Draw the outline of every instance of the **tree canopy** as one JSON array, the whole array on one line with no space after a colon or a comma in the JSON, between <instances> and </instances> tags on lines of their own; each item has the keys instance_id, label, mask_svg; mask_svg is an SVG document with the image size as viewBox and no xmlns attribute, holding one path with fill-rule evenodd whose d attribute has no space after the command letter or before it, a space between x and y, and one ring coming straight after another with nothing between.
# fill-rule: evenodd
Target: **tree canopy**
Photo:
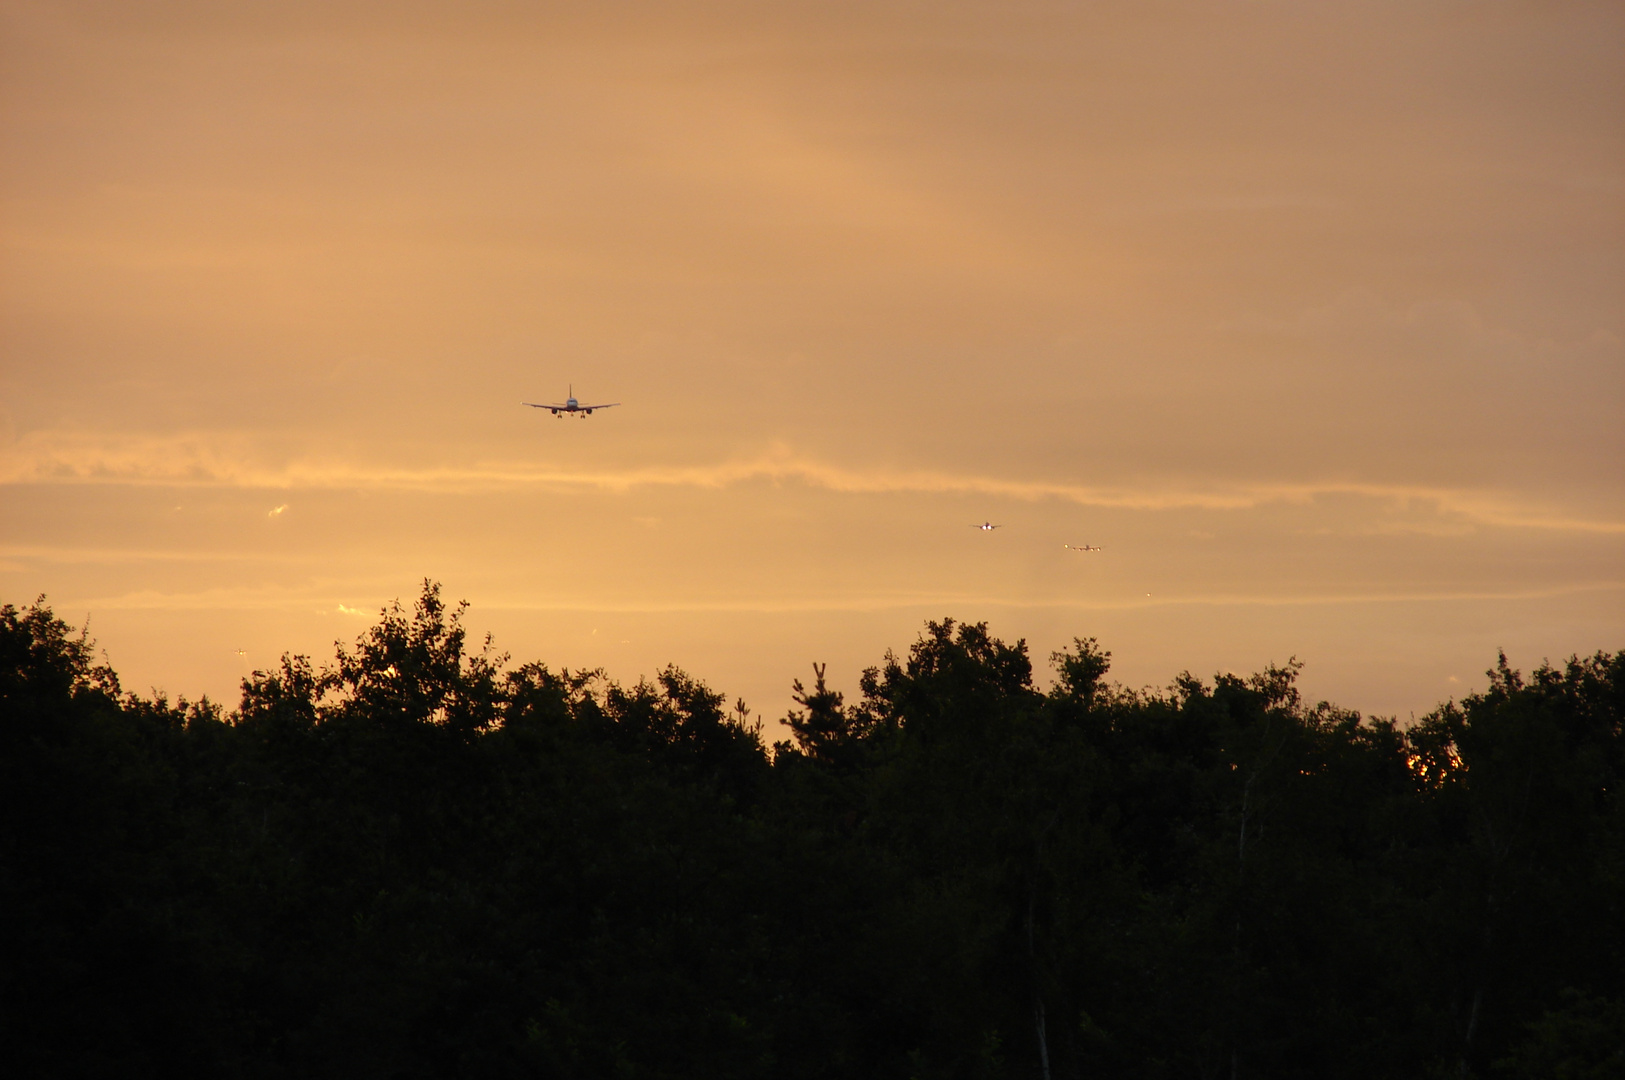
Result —
<instances>
[{"instance_id":1,"label":"tree canopy","mask_svg":"<svg viewBox=\"0 0 1625 1080\"><path fill-rule=\"evenodd\" d=\"M410 611L397 605L326 665L293 655L245 680L236 707L127 693L88 640L43 603L0 609L0 1061L13 1076L470 1077L1085 1077L1600 1077L1625 1075L1625 654L1604 652L1519 674L1500 656L1484 688L1405 726L1300 698L1296 661L1248 677L1180 675L1163 691L1109 684L1110 654L1089 638L1052 657L1053 684L1039 685L1025 642L1001 642L981 623L929 622L911 648L864 671L855 701L829 688L820 665L772 747L747 709L675 667L632 686L470 647L458 608L428 582Z\"/></svg>"}]
</instances>

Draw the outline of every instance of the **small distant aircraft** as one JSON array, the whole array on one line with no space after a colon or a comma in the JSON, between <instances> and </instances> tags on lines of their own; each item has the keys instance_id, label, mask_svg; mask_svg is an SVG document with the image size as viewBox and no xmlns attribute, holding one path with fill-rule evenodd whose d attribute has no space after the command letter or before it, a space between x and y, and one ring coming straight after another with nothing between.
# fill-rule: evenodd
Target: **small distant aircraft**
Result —
<instances>
[{"instance_id":1,"label":"small distant aircraft","mask_svg":"<svg viewBox=\"0 0 1625 1080\"><path fill-rule=\"evenodd\" d=\"M989 522L971 525L970 527L984 531L990 531L1002 527L1002 525Z\"/></svg>"},{"instance_id":2,"label":"small distant aircraft","mask_svg":"<svg viewBox=\"0 0 1625 1080\"><path fill-rule=\"evenodd\" d=\"M1068 544L1064 544L1063 547L1069 550L1084 552L1098 551L1103 550L1101 547L1086 544L1081 546Z\"/></svg>"},{"instance_id":3,"label":"small distant aircraft","mask_svg":"<svg viewBox=\"0 0 1625 1080\"><path fill-rule=\"evenodd\" d=\"M568 388L567 399L566 403L537 404L539 403L522 402L522 404L532 407L549 409L556 418L565 414L578 415L590 415L596 409L612 407L621 403L591 404L581 404L573 395L573 385Z\"/></svg>"}]
</instances>

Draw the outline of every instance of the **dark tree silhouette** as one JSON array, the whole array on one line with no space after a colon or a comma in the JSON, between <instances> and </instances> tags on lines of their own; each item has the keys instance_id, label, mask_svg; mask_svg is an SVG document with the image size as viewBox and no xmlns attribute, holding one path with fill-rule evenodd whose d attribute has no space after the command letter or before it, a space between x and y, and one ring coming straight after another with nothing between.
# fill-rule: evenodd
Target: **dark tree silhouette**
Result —
<instances>
[{"instance_id":1,"label":"dark tree silhouette","mask_svg":"<svg viewBox=\"0 0 1625 1080\"><path fill-rule=\"evenodd\" d=\"M749 712L675 667L634 685L470 648L461 617L428 581L410 611L396 604L325 666L293 655L245 680L237 708L125 693L90 641L37 602L0 610L0 1065L15 1076L741 1077L1621 1076L1625 1041L1625 657L1609 652L1520 675L1501 657L1484 688L1405 727L1300 698L1296 660L1249 677L1181 675L1162 691L1109 684L1110 656L1090 637L1053 656L1054 686L1038 687L1024 642L1002 643L980 623L930 622L912 648L863 673L856 702L829 687L821 664L786 720L791 739L768 748Z\"/></svg>"}]
</instances>

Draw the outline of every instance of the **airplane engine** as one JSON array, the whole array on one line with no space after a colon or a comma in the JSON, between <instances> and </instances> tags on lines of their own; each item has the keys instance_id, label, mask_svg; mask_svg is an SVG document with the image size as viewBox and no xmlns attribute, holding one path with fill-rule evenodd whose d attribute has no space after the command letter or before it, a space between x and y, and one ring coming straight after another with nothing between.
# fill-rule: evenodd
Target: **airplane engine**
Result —
<instances>
[{"instance_id":1,"label":"airplane engine","mask_svg":"<svg viewBox=\"0 0 1625 1080\"><path fill-rule=\"evenodd\" d=\"M589 408L585 410L585 411L587 415L591 415L591 414L593 410Z\"/></svg>"}]
</instances>

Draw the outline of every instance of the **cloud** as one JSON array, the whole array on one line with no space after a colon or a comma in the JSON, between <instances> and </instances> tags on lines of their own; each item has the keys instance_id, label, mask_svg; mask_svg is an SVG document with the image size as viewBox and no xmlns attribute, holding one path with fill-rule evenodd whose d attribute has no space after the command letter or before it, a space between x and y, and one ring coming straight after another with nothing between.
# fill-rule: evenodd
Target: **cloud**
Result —
<instances>
[{"instance_id":1,"label":"cloud","mask_svg":"<svg viewBox=\"0 0 1625 1080\"><path fill-rule=\"evenodd\" d=\"M1342 496L1373 499L1391 510L1421 511L1429 520L1413 525L1392 521L1376 522L1385 531L1438 531L1440 517L1475 526L1625 535L1625 521L1585 518L1555 511L1501 492L1344 480L1251 483L1092 485L1045 478L1028 479L925 469L861 469L830 463L775 443L757 454L713 463L588 470L525 462L486 462L460 466L404 468L328 459L273 461L240 438L199 432L177 437L95 436L78 433L35 432L0 451L0 485L98 484L144 486L188 486L275 490L382 490L466 493L526 490L626 492L649 487L721 489L753 482L797 483L834 493L860 495L968 495L1027 502L1054 500L1092 508L1155 511L1190 509L1229 511Z\"/></svg>"},{"instance_id":2,"label":"cloud","mask_svg":"<svg viewBox=\"0 0 1625 1080\"><path fill-rule=\"evenodd\" d=\"M19 564L78 565L98 565L149 562L177 562L191 564L222 562L236 563L247 562L281 564L310 561L280 552L239 551L137 548L123 549L111 546L21 545L0 545L0 558L13 560Z\"/></svg>"},{"instance_id":3,"label":"cloud","mask_svg":"<svg viewBox=\"0 0 1625 1080\"><path fill-rule=\"evenodd\" d=\"M1256 607L1286 608L1363 607L1397 604L1529 601L1625 592L1625 581L1600 580L1544 589L1420 590L1325 592L1311 594L1175 593L1092 600L1060 598L1037 600L967 592L893 592L843 595L789 596L731 601L663 601L559 598L555 596L492 598L477 605L481 612L544 612L628 615L673 614L781 614L904 611L941 612L952 609L997 609L1023 611L1113 611L1190 607L1213 608ZM373 620L384 606L365 607L334 603L311 590L270 586L178 592L141 590L117 595L69 598L59 606L81 606L102 610L296 610L314 607L320 612Z\"/></svg>"},{"instance_id":4,"label":"cloud","mask_svg":"<svg viewBox=\"0 0 1625 1080\"><path fill-rule=\"evenodd\" d=\"M1289 319L1244 314L1221 323L1219 332L1293 340L1316 340L1339 347L1388 350L1399 364L1436 363L1441 352L1500 358L1515 363L1584 365L1617 379L1623 359L1620 337L1605 327L1562 339L1521 334L1485 315L1476 304L1460 299L1429 299L1397 305L1370 289L1347 289L1326 303L1308 307Z\"/></svg>"},{"instance_id":5,"label":"cloud","mask_svg":"<svg viewBox=\"0 0 1625 1080\"><path fill-rule=\"evenodd\" d=\"M283 503L269 511L267 516L273 518L281 516L288 508L288 504Z\"/></svg>"},{"instance_id":6,"label":"cloud","mask_svg":"<svg viewBox=\"0 0 1625 1080\"><path fill-rule=\"evenodd\" d=\"M1375 332L1430 332L1441 337L1453 337L1466 344L1528 346L1532 344L1503 328L1489 325L1474 305L1463 301L1423 301L1404 306L1394 305L1370 289L1349 289L1323 304L1313 306L1286 320L1259 316L1242 316L1226 322L1220 330L1295 337L1336 337L1367 336Z\"/></svg>"}]
</instances>

